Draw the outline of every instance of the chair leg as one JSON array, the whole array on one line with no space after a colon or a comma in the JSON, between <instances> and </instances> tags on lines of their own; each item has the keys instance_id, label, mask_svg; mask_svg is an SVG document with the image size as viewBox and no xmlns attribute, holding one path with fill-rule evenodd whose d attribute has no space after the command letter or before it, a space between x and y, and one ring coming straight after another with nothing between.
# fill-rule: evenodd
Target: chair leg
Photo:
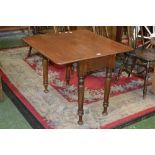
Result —
<instances>
[{"instance_id":1,"label":"chair leg","mask_svg":"<svg viewBox=\"0 0 155 155\"><path fill-rule=\"evenodd\" d=\"M128 56L125 55L125 57L123 61L123 63L120 68L118 72L118 74L116 78L116 80L120 80L119 79L122 73L125 69L128 61Z\"/></svg>"},{"instance_id":2,"label":"chair leg","mask_svg":"<svg viewBox=\"0 0 155 155\"><path fill-rule=\"evenodd\" d=\"M29 37L31 33L29 32L31 32L31 28L32 27L28 26L28 35Z\"/></svg>"},{"instance_id":3,"label":"chair leg","mask_svg":"<svg viewBox=\"0 0 155 155\"><path fill-rule=\"evenodd\" d=\"M144 79L144 85L143 94L143 98L146 98L147 90L148 77L149 69L149 65L150 67L149 62L147 62L146 71L146 73Z\"/></svg>"},{"instance_id":4,"label":"chair leg","mask_svg":"<svg viewBox=\"0 0 155 155\"><path fill-rule=\"evenodd\" d=\"M128 77L130 77L130 75L131 75L134 68L136 64L137 59L135 58L133 58L133 60L130 71L128 74Z\"/></svg>"},{"instance_id":5,"label":"chair leg","mask_svg":"<svg viewBox=\"0 0 155 155\"><path fill-rule=\"evenodd\" d=\"M71 70L72 65L71 64L67 64L69 65L66 65L66 85L69 85L70 78Z\"/></svg>"},{"instance_id":6,"label":"chair leg","mask_svg":"<svg viewBox=\"0 0 155 155\"><path fill-rule=\"evenodd\" d=\"M30 57L32 49L32 47L30 47L28 52L27 57Z\"/></svg>"}]
</instances>

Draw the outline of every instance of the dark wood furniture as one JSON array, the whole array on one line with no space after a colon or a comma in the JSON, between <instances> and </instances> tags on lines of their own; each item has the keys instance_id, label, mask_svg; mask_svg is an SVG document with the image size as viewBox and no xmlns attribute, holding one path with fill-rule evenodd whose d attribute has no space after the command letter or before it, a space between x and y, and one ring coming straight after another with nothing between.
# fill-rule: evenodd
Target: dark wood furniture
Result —
<instances>
[{"instance_id":1,"label":"dark wood furniture","mask_svg":"<svg viewBox=\"0 0 155 155\"><path fill-rule=\"evenodd\" d=\"M129 40L129 46L135 48L132 52L126 53L124 59L123 63L119 71L118 76L119 77L123 71L127 72L129 77L132 73L133 74L136 76L142 77L144 80L143 94L143 98L145 98L147 93L147 87L149 75L150 71L151 71L150 66L154 64L155 60L155 48L152 47L155 46L155 41L154 43L155 37L152 37L150 40L150 41L152 48L147 48L148 46L145 41L143 35L142 27L140 27L140 30L141 38L137 37L139 36L135 36L135 41L133 38L133 31L134 27L127 27L127 32ZM139 48L137 41L141 40L141 45Z\"/></svg>"},{"instance_id":2,"label":"dark wood furniture","mask_svg":"<svg viewBox=\"0 0 155 155\"><path fill-rule=\"evenodd\" d=\"M125 52L132 50L132 48L126 46L114 41L104 37L102 37L88 30L77 30L72 32L64 33L66 32L49 35L51 34L38 35L24 38L24 41L29 45L40 52L44 56L43 63L43 81L45 89L45 92L48 92L48 59L53 61L56 64L61 65L65 65L63 64L69 65L76 62L78 65L78 113L79 117L78 124L83 124L82 117L84 113L83 107L84 95L84 80L87 74L90 72L106 68L106 76L105 87L103 107L103 114L107 114L107 108L109 104L109 98L111 79L112 74L112 70L115 66L115 54Z\"/></svg>"},{"instance_id":3,"label":"dark wood furniture","mask_svg":"<svg viewBox=\"0 0 155 155\"><path fill-rule=\"evenodd\" d=\"M152 69L150 67L154 64L155 60L155 49L151 48L150 48L140 47L142 48L135 49L134 53L130 56L132 59L132 63L130 69L131 70L127 69L128 63L128 61L125 61L124 66L126 66L125 69L126 67L125 71L127 71L130 77L130 74L134 74L136 76L142 77L144 79L143 92L143 98L145 98L147 93L147 89L148 79L150 75L151 74L149 74ZM127 57L126 59L128 59Z\"/></svg>"}]
</instances>

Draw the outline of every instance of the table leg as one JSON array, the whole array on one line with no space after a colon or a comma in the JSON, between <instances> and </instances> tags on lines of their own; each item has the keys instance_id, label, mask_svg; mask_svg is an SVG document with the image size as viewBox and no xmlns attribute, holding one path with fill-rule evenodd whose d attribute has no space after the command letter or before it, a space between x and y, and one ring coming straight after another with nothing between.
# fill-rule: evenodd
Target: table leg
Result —
<instances>
[{"instance_id":1,"label":"table leg","mask_svg":"<svg viewBox=\"0 0 155 155\"><path fill-rule=\"evenodd\" d=\"M66 84L69 85L70 78L71 68L71 64L67 64L66 67Z\"/></svg>"},{"instance_id":2,"label":"table leg","mask_svg":"<svg viewBox=\"0 0 155 155\"><path fill-rule=\"evenodd\" d=\"M106 68L106 78L105 83L104 96L104 100L103 105L104 109L102 113L103 115L107 115L108 114L107 109L107 108L109 104L109 100L110 88L111 84L112 70L111 68Z\"/></svg>"},{"instance_id":3,"label":"table leg","mask_svg":"<svg viewBox=\"0 0 155 155\"><path fill-rule=\"evenodd\" d=\"M30 47L28 52L27 57L30 57L32 49L32 47Z\"/></svg>"},{"instance_id":4,"label":"table leg","mask_svg":"<svg viewBox=\"0 0 155 155\"><path fill-rule=\"evenodd\" d=\"M82 117L84 113L83 107L84 97L84 76L79 76L78 81L78 113L79 117L78 124L80 125L84 124L83 123Z\"/></svg>"},{"instance_id":5,"label":"table leg","mask_svg":"<svg viewBox=\"0 0 155 155\"><path fill-rule=\"evenodd\" d=\"M143 95L144 100L146 98L147 90L148 76L149 72L148 74L149 70L150 64L149 61L147 64L145 77L144 78L144 82Z\"/></svg>"},{"instance_id":6,"label":"table leg","mask_svg":"<svg viewBox=\"0 0 155 155\"><path fill-rule=\"evenodd\" d=\"M47 93L48 91L48 59L45 57L43 57L43 84L45 89L44 92Z\"/></svg>"},{"instance_id":7,"label":"table leg","mask_svg":"<svg viewBox=\"0 0 155 155\"><path fill-rule=\"evenodd\" d=\"M126 70L126 66L128 62L128 57L125 53L124 56L125 57L121 66L118 72L118 74L116 78L116 82L117 81L119 80L121 75L124 70Z\"/></svg>"}]
</instances>

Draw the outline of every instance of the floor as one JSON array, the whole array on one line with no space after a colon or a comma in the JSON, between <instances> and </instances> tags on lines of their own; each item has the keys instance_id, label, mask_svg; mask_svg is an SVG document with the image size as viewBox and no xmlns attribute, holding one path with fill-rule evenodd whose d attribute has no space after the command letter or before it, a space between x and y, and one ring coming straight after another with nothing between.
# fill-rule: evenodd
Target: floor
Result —
<instances>
[{"instance_id":1,"label":"floor","mask_svg":"<svg viewBox=\"0 0 155 155\"><path fill-rule=\"evenodd\" d=\"M0 35L0 49L5 48L9 48L21 46L25 45L23 41L20 39L28 34L27 31L16 31L12 32L1 32Z\"/></svg>"},{"instance_id":2,"label":"floor","mask_svg":"<svg viewBox=\"0 0 155 155\"><path fill-rule=\"evenodd\" d=\"M18 107L14 102L18 102L15 100L14 101L10 99L10 94L9 96L6 90L6 94L4 94L4 101L0 102L0 128L3 129L25 129L38 128L42 128L39 126L35 126L31 125L36 123L33 122L35 122L33 119L33 121L28 121L31 119L31 120L34 118L27 118L26 117L26 111L24 115L22 111L21 113ZM22 42L21 38L27 35L27 32L23 31L15 31L17 32L4 33L0 33L0 49L5 48L9 48L21 46L25 46L26 45ZM154 129L155 127L155 116L154 114L150 116L148 117L150 118L142 118L138 120L136 122L132 122L129 124L118 128L131 129Z\"/></svg>"},{"instance_id":3,"label":"floor","mask_svg":"<svg viewBox=\"0 0 155 155\"><path fill-rule=\"evenodd\" d=\"M4 101L2 102L0 102L0 128L3 129L30 129L32 128L23 116L18 110L9 98L5 95L4 96Z\"/></svg>"}]
</instances>

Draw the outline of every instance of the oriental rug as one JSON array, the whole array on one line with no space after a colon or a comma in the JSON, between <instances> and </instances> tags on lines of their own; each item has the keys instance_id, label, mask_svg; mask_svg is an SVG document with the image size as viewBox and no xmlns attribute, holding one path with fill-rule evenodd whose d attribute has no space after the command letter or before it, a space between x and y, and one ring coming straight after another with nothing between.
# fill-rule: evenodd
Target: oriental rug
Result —
<instances>
[{"instance_id":1,"label":"oriental rug","mask_svg":"<svg viewBox=\"0 0 155 155\"><path fill-rule=\"evenodd\" d=\"M61 65L56 65L50 62L49 61L48 74L49 80L49 84L54 88L66 99L70 102L77 102L78 98L78 80L77 69L76 64L73 64L73 71L72 71L69 85L66 86L66 69L65 65L59 66ZM105 72L104 70L102 71L91 74L85 78L85 96L84 103L87 104L95 102L101 100L103 101L104 92ZM144 81L140 78L133 76L132 76L128 78L126 73L123 73L118 81L115 80L116 75L117 76L115 72L113 72L111 90L110 96L114 96L118 95L141 88L143 88ZM24 59L36 72L42 79L43 77L42 56L38 54L33 54L32 56Z\"/></svg>"},{"instance_id":2,"label":"oriental rug","mask_svg":"<svg viewBox=\"0 0 155 155\"><path fill-rule=\"evenodd\" d=\"M41 56L35 53L28 59L26 57L28 50L27 46L23 48L18 48L0 51L0 60L1 68L0 73L3 80L8 86L27 108L45 128L89 128L114 128L114 127L132 120L136 118L147 114L155 111L155 96L151 92L151 86L148 87L148 91L147 98L144 100L142 97L142 90L143 80L136 77L132 77L128 78L124 73L121 78L118 82L113 82L109 106L108 110L109 114L106 116L102 116L103 107L102 107L104 88L102 88L104 84L104 72L95 73L91 75L86 79L85 86L85 97L84 114L83 118L84 122L84 125L80 126L77 123L78 118L77 111L77 75L76 70L71 76L71 81L70 86L66 87L65 80L65 66L50 65L49 70L49 79L50 83L49 88L49 93L44 93L43 90L42 77L42 73Z\"/></svg>"}]
</instances>

